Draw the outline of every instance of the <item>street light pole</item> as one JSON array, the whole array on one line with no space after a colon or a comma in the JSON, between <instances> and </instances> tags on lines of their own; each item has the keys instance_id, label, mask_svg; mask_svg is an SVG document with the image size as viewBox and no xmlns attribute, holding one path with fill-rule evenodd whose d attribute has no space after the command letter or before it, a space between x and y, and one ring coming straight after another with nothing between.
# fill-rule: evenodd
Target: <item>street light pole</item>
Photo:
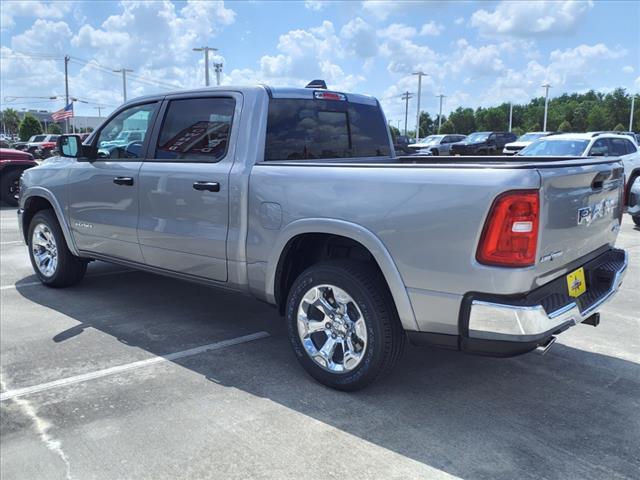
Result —
<instances>
[{"instance_id":1,"label":"street light pole","mask_svg":"<svg viewBox=\"0 0 640 480\"><path fill-rule=\"evenodd\" d=\"M635 99L635 95L632 95L631 104L631 108L629 124L629 131L632 132L633 130L633 123L634 109Z\"/></svg>"},{"instance_id":2,"label":"street light pole","mask_svg":"<svg viewBox=\"0 0 640 480\"><path fill-rule=\"evenodd\" d=\"M551 85L547 83L546 83L541 86L546 89L545 90L545 107L544 112L543 131L546 132L547 130L547 124L548 104L548 97L549 89Z\"/></svg>"},{"instance_id":3,"label":"street light pole","mask_svg":"<svg viewBox=\"0 0 640 480\"><path fill-rule=\"evenodd\" d=\"M513 106L512 102L510 102L509 115L509 125L508 132L511 132L512 130L512 120Z\"/></svg>"},{"instance_id":4,"label":"street light pole","mask_svg":"<svg viewBox=\"0 0 640 480\"><path fill-rule=\"evenodd\" d=\"M413 97L412 96L407 90L401 97L405 102L405 114L404 131L404 135L407 136L407 130L408 110L408 100Z\"/></svg>"},{"instance_id":5,"label":"street light pole","mask_svg":"<svg viewBox=\"0 0 640 480\"><path fill-rule=\"evenodd\" d=\"M122 73L123 90L123 94L124 102L128 101L127 100L126 79L126 73L129 72L133 72L133 70L122 67L124 68L117 70L113 70L113 72L118 73Z\"/></svg>"},{"instance_id":6,"label":"street light pole","mask_svg":"<svg viewBox=\"0 0 640 480\"><path fill-rule=\"evenodd\" d=\"M442 116L442 112L443 98L445 98L445 95L442 94L438 95L438 96L440 100L439 107L438 126L438 134L440 133Z\"/></svg>"},{"instance_id":7,"label":"street light pole","mask_svg":"<svg viewBox=\"0 0 640 480\"><path fill-rule=\"evenodd\" d=\"M420 141L419 140L420 117L420 109L421 87L421 80L422 76L428 75L420 71L417 72L413 72L412 75L417 75L418 77L417 105L416 136L416 142Z\"/></svg>"},{"instance_id":8,"label":"street light pole","mask_svg":"<svg viewBox=\"0 0 640 480\"><path fill-rule=\"evenodd\" d=\"M219 86L220 86L220 81L223 64L221 63L214 63L214 68L216 75L216 85Z\"/></svg>"},{"instance_id":9,"label":"street light pole","mask_svg":"<svg viewBox=\"0 0 640 480\"><path fill-rule=\"evenodd\" d=\"M65 109L69 102L69 94L68 73L68 64L70 60L70 56L65 54L64 60L65 82ZM69 133L69 121L68 116L65 120L65 133Z\"/></svg>"},{"instance_id":10,"label":"street light pole","mask_svg":"<svg viewBox=\"0 0 640 480\"><path fill-rule=\"evenodd\" d=\"M214 52L218 50L217 48L207 47L209 46L205 46L203 47L198 48L194 48L191 50L200 52L200 51L204 52L205 66L205 85L208 86L210 85L209 76L209 51L213 51Z\"/></svg>"},{"instance_id":11,"label":"street light pole","mask_svg":"<svg viewBox=\"0 0 640 480\"><path fill-rule=\"evenodd\" d=\"M98 110L98 115L100 119L101 117L101 110L103 107L98 106L93 108Z\"/></svg>"}]
</instances>

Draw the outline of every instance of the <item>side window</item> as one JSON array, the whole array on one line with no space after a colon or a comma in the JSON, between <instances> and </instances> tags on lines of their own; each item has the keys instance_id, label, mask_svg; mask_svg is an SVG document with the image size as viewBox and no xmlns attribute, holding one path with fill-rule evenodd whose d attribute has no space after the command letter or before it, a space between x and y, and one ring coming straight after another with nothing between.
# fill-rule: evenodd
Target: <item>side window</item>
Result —
<instances>
[{"instance_id":1,"label":"side window","mask_svg":"<svg viewBox=\"0 0 640 480\"><path fill-rule=\"evenodd\" d=\"M599 139L594 142L589 152L589 156L609 156L609 148L607 139Z\"/></svg>"},{"instance_id":2,"label":"side window","mask_svg":"<svg viewBox=\"0 0 640 480\"><path fill-rule=\"evenodd\" d=\"M632 154L637 152L637 149L633 142L629 140L622 140L625 142L626 148L626 153L628 154Z\"/></svg>"},{"instance_id":3,"label":"side window","mask_svg":"<svg viewBox=\"0 0 640 480\"><path fill-rule=\"evenodd\" d=\"M609 154L613 156L623 156L627 154L627 149L625 144L626 140L617 138L610 138L609 141L610 149Z\"/></svg>"},{"instance_id":4,"label":"side window","mask_svg":"<svg viewBox=\"0 0 640 480\"><path fill-rule=\"evenodd\" d=\"M140 158L142 154L142 150L143 144L150 126L150 121L157 104L155 102L150 104L140 105L129 108L119 113L106 124L100 131L97 138L98 157L103 158Z\"/></svg>"},{"instance_id":5,"label":"side window","mask_svg":"<svg viewBox=\"0 0 640 480\"><path fill-rule=\"evenodd\" d=\"M155 158L170 161L179 161L218 162L226 155L235 105L235 99L219 97L221 98L199 98L176 100L170 101L159 136Z\"/></svg>"},{"instance_id":6,"label":"side window","mask_svg":"<svg viewBox=\"0 0 640 480\"><path fill-rule=\"evenodd\" d=\"M495 142L496 140L496 134L490 134L488 138L488 141L491 142Z\"/></svg>"}]
</instances>

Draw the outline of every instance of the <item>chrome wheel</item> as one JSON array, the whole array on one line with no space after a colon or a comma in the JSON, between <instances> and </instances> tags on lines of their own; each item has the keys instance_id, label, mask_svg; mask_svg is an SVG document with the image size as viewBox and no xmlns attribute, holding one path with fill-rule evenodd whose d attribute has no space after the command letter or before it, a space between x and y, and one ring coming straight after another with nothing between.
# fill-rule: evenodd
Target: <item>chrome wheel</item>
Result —
<instances>
[{"instance_id":1,"label":"chrome wheel","mask_svg":"<svg viewBox=\"0 0 640 480\"><path fill-rule=\"evenodd\" d=\"M40 223L34 228L32 236L31 249L35 264L41 274L47 277L53 276L56 271L58 263L58 257L57 246L54 235L48 226L44 223Z\"/></svg>"},{"instance_id":2,"label":"chrome wheel","mask_svg":"<svg viewBox=\"0 0 640 480\"><path fill-rule=\"evenodd\" d=\"M367 333L365 319L356 303L350 295L336 286L326 284L313 287L305 293L298 307L297 316L297 323L298 335L307 354L313 361L324 369L334 373L339 373L351 371L360 363L364 356L367 345Z\"/></svg>"}]
</instances>

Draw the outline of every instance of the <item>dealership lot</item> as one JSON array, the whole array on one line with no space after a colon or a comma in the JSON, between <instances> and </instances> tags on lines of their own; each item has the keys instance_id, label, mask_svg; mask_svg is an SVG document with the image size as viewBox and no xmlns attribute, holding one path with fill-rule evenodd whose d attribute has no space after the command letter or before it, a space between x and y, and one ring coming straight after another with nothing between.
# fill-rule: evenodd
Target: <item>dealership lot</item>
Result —
<instances>
[{"instance_id":1,"label":"dealership lot","mask_svg":"<svg viewBox=\"0 0 640 480\"><path fill-rule=\"evenodd\" d=\"M90 264L87 277L80 285L61 291L38 285L18 232L14 208L1 208L0 334L2 395L0 477L5 478L343 478L347 476L362 478L638 478L640 427L640 230L625 216L618 244L630 253L630 265L623 289L604 309L600 327L578 326L563 334L545 357L531 354L511 359L496 359L411 347L391 377L361 392L349 394L328 390L308 377L297 364L286 337L283 321L274 309L250 298L98 262Z\"/></svg>"}]
</instances>

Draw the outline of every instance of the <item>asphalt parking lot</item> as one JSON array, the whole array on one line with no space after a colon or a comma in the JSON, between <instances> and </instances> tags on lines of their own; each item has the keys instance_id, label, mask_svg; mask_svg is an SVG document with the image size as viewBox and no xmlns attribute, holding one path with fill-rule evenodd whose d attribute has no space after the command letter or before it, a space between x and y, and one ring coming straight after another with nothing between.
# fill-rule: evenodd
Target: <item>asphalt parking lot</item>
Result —
<instances>
[{"instance_id":1,"label":"asphalt parking lot","mask_svg":"<svg viewBox=\"0 0 640 480\"><path fill-rule=\"evenodd\" d=\"M631 262L622 292L604 309L600 327L578 326L564 333L545 356L530 354L509 360L478 357L453 352L410 347L392 377L363 391L350 394L333 391L316 383L299 367L289 347L283 323L274 309L250 298L98 262L91 263L86 279L78 286L58 291L37 284L17 228L14 208L1 207L0 341L1 359L0 476L4 479L278 478L346 478L585 479L640 478L640 232L626 216L618 244L629 251Z\"/></svg>"}]
</instances>

